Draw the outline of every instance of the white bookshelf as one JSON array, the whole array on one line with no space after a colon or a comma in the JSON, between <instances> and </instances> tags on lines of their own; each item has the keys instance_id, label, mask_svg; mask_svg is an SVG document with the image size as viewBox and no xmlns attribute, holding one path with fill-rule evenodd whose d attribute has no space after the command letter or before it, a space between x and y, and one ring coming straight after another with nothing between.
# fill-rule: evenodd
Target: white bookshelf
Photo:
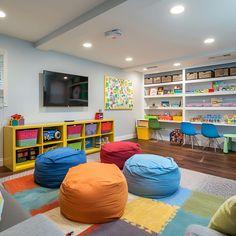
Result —
<instances>
[{"instance_id":1,"label":"white bookshelf","mask_svg":"<svg viewBox=\"0 0 236 236\"><path fill-rule=\"evenodd\" d=\"M165 94L167 95L162 95L150 96L148 95L143 97L146 98L175 98L184 96L181 94L169 94L171 95Z\"/></svg>"},{"instance_id":2,"label":"white bookshelf","mask_svg":"<svg viewBox=\"0 0 236 236\"><path fill-rule=\"evenodd\" d=\"M189 93L185 94L186 97L190 97L203 96L219 96L232 95L236 95L236 91L227 91L223 92L217 92L201 93Z\"/></svg>"},{"instance_id":3,"label":"white bookshelf","mask_svg":"<svg viewBox=\"0 0 236 236\"><path fill-rule=\"evenodd\" d=\"M205 79L190 80L186 80L185 83L188 84L199 83L203 83L217 81L223 81L236 80L236 76L228 76L226 77L220 77Z\"/></svg>"},{"instance_id":4,"label":"white bookshelf","mask_svg":"<svg viewBox=\"0 0 236 236\"><path fill-rule=\"evenodd\" d=\"M183 81L176 81L178 82L174 82L164 83L152 84L144 85L144 88L157 87L167 86L176 85L182 85Z\"/></svg>"},{"instance_id":5,"label":"white bookshelf","mask_svg":"<svg viewBox=\"0 0 236 236\"><path fill-rule=\"evenodd\" d=\"M189 121L193 117L200 115L214 114L218 114L223 116L225 114L236 114L236 107L214 106L207 106L209 107L201 106L189 106L188 103L197 103L206 100L210 103L211 99L215 97L224 99L222 104L224 104L224 100L230 99L234 101L233 103L236 103L236 91L224 91L204 93L187 93L187 91L198 89L209 88L209 87L213 81L224 81L228 84L232 84L236 85L236 76L231 76L211 78L206 79L186 80L185 77L186 71L182 69L182 81L172 82L167 83L149 84L144 85L144 90L148 90L151 88L155 88L166 86L171 88L171 86L180 85L182 88L182 94L169 94L152 96L146 95L144 97L144 114L149 114L153 112L170 112L170 114L176 114L182 111L183 121ZM173 103L181 102L181 107L160 107L160 103L161 99L169 100L170 103L175 102ZM213 123L218 126L236 127L236 125L232 124L220 123ZM167 123L175 123L177 124L182 122L170 120L160 121L160 122ZM201 122L191 122L197 124L201 124ZM151 107L154 102L156 107Z\"/></svg>"},{"instance_id":6,"label":"white bookshelf","mask_svg":"<svg viewBox=\"0 0 236 236\"><path fill-rule=\"evenodd\" d=\"M183 107L144 107L145 110L183 110Z\"/></svg>"},{"instance_id":7,"label":"white bookshelf","mask_svg":"<svg viewBox=\"0 0 236 236\"><path fill-rule=\"evenodd\" d=\"M216 111L214 110L223 111L229 111L233 110L231 111L236 111L236 107L186 107L185 110L191 110L189 111L194 110L200 111L204 109L204 110L209 111L213 110Z\"/></svg>"}]
</instances>

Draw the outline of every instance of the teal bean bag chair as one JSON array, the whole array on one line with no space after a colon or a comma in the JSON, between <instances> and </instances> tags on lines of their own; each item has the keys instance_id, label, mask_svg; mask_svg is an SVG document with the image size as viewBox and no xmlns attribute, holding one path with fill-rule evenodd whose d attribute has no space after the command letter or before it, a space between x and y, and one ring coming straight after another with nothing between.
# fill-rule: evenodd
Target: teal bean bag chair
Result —
<instances>
[{"instance_id":1,"label":"teal bean bag chair","mask_svg":"<svg viewBox=\"0 0 236 236\"><path fill-rule=\"evenodd\" d=\"M170 195L174 193L178 190L180 182L180 171L178 166L173 159L169 157L165 158L160 156L149 154L136 154L126 161L124 167L123 172L127 180L129 192L143 197L152 198L156 199L165 197Z\"/></svg>"},{"instance_id":2,"label":"teal bean bag chair","mask_svg":"<svg viewBox=\"0 0 236 236\"><path fill-rule=\"evenodd\" d=\"M35 164L34 179L36 183L44 187L51 188L56 188L60 187L61 184L69 169L70 168L86 162L86 156L84 151L82 150L76 150L71 148L66 147L62 148L59 148L52 150L46 152L36 157Z\"/></svg>"}]
</instances>

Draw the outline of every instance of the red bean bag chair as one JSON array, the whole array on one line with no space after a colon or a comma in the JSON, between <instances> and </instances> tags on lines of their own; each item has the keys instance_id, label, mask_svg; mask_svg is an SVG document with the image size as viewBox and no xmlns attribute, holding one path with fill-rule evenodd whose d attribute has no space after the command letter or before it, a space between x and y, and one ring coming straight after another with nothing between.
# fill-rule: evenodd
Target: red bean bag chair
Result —
<instances>
[{"instance_id":1,"label":"red bean bag chair","mask_svg":"<svg viewBox=\"0 0 236 236\"><path fill-rule=\"evenodd\" d=\"M122 170L125 163L125 161L131 157L136 154L141 154L142 152L139 144L138 143L128 142L114 142L103 145L101 148L100 157L101 162L104 163L116 164Z\"/></svg>"},{"instance_id":2,"label":"red bean bag chair","mask_svg":"<svg viewBox=\"0 0 236 236\"><path fill-rule=\"evenodd\" d=\"M120 218L123 214L128 196L128 189L126 180L123 174L116 165L92 162L90 163L82 164L72 168L70 168L60 188L59 200L59 204L61 212L66 218L83 223L93 224L109 222Z\"/></svg>"}]
</instances>

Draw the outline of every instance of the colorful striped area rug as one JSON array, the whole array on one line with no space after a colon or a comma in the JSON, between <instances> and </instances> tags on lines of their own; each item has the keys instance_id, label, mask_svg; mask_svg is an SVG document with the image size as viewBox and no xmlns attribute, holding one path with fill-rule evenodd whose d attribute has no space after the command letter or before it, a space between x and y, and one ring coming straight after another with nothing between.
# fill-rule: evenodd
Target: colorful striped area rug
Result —
<instances>
[{"instance_id":1,"label":"colorful striped area rug","mask_svg":"<svg viewBox=\"0 0 236 236\"><path fill-rule=\"evenodd\" d=\"M182 236L188 225L193 224L198 224L207 226L211 217L222 203L225 201L225 197L181 187L175 194L169 197L161 199L148 199L129 194L129 198L122 218L116 221L109 223L97 225L91 225L78 223L68 220L61 215L58 203L58 197L59 189L50 189L41 187L34 183L32 174L3 182L4 188L20 203L25 210L29 211L33 215L43 213L53 221L66 233L73 231L74 235L87 236L85 235L108 236L128 236L132 235L139 236L152 236L156 235L169 236Z\"/></svg>"}]
</instances>

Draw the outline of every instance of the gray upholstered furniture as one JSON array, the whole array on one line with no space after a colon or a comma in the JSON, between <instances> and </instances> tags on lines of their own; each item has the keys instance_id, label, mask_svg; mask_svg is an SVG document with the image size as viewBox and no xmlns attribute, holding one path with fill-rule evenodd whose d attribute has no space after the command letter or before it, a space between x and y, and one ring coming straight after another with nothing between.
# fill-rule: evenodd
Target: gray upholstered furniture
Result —
<instances>
[{"instance_id":1,"label":"gray upholstered furniture","mask_svg":"<svg viewBox=\"0 0 236 236\"><path fill-rule=\"evenodd\" d=\"M193 225L195 224L191 225L187 228L185 232L185 236L226 236L226 235L212 229L199 225Z\"/></svg>"},{"instance_id":2,"label":"gray upholstered furniture","mask_svg":"<svg viewBox=\"0 0 236 236\"><path fill-rule=\"evenodd\" d=\"M0 223L0 236L11 236L15 235L20 236L50 236L55 235L60 236L64 236L64 233L51 221L47 217L43 215L38 215L33 217L23 209L21 207L14 198L10 195L0 186L0 190L4 199L4 203L2 215Z\"/></svg>"},{"instance_id":3,"label":"gray upholstered furniture","mask_svg":"<svg viewBox=\"0 0 236 236\"><path fill-rule=\"evenodd\" d=\"M20 236L55 236L64 236L65 234L52 222L45 216L41 214L39 214L24 221L12 227L11 227L4 231L0 233L0 236L11 236L15 235Z\"/></svg>"}]
</instances>

